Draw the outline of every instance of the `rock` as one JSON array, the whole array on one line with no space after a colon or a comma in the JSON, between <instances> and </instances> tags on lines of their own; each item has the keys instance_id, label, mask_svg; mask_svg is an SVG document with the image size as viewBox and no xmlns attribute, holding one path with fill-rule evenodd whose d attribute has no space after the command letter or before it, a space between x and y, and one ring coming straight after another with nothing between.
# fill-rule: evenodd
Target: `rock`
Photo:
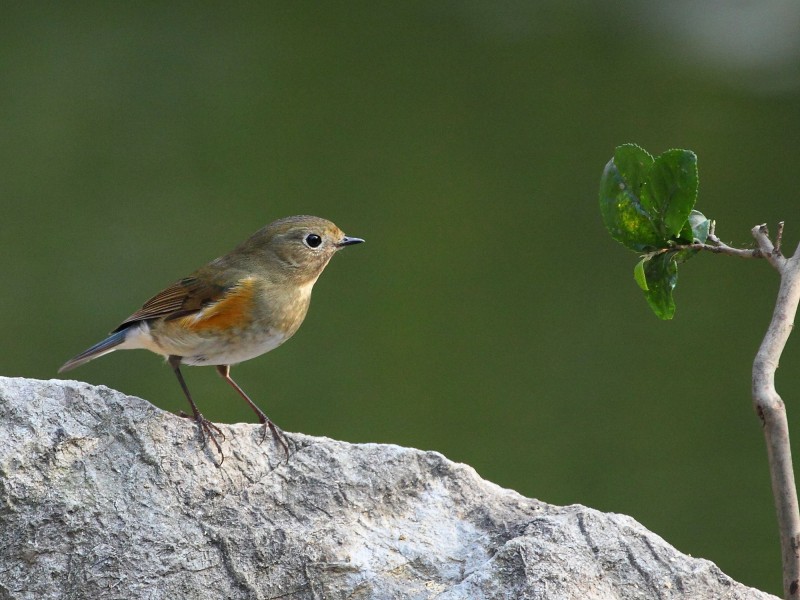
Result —
<instances>
[{"instance_id":1,"label":"rock","mask_svg":"<svg viewBox=\"0 0 800 600\"><path fill-rule=\"evenodd\" d=\"M602 513L579 505L560 507L530 499L481 479L471 467L451 462L438 453L378 444L353 444L289 433L290 457L270 441L260 444L261 428L250 424L222 425L226 458L220 469L214 465L215 453L202 446L195 424L160 410L147 402L110 389L77 382L0 378L0 598L19 599L340 599L673 599L765 599L774 597L734 582L709 561L685 556L628 516Z\"/></svg>"}]
</instances>

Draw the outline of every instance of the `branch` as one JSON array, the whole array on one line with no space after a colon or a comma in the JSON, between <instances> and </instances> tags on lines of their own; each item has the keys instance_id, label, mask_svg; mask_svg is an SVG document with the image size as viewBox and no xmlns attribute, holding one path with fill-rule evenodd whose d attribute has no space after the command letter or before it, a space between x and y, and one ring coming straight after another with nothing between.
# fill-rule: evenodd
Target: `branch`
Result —
<instances>
[{"instance_id":1,"label":"branch","mask_svg":"<svg viewBox=\"0 0 800 600\"><path fill-rule=\"evenodd\" d=\"M664 253L685 250L703 250L714 253L723 254L744 258L765 258L765 253L761 247L740 249L728 245L721 241L715 234L715 222L712 221L706 243L697 242L689 244L681 244L659 249L647 255L651 258ZM779 227L778 246L778 253L783 229L783 222L781 222ZM769 253L772 253L772 245L770 241L769 246ZM762 227L766 228L765 224L757 227Z\"/></svg>"},{"instance_id":2,"label":"branch","mask_svg":"<svg viewBox=\"0 0 800 600\"><path fill-rule=\"evenodd\" d=\"M783 257L780 249L783 227L781 222L774 247L770 239L766 225L755 226L751 231L761 253L780 274L781 281L777 300L770 325L755 358L753 368L753 405L762 423L766 441L773 493L781 539L783 570L784 598L797 600L800 596L800 514L792 464L788 425L784 402L776 390L774 379L781 355L792 329L800 298L800 245L792 258Z\"/></svg>"}]
</instances>

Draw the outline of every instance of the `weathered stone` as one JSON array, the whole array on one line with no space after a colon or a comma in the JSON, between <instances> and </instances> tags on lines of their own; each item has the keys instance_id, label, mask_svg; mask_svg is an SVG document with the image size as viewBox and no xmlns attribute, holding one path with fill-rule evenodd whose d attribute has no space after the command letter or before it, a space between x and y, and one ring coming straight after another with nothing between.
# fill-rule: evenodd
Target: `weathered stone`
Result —
<instances>
[{"instance_id":1,"label":"weathered stone","mask_svg":"<svg viewBox=\"0 0 800 600\"><path fill-rule=\"evenodd\" d=\"M194 422L171 415L140 399L106 388L75 382L0 378L0 598L23 599L340 599L678 599L765 599L774 597L734 582L709 561L685 556L628 516L602 513L582 506L557 507L530 499L481 479L471 467L451 462L438 453L377 444L353 444L289 433L290 457L270 441L260 444L261 428L251 424L223 425L225 462L217 469L215 453L202 445Z\"/></svg>"}]
</instances>

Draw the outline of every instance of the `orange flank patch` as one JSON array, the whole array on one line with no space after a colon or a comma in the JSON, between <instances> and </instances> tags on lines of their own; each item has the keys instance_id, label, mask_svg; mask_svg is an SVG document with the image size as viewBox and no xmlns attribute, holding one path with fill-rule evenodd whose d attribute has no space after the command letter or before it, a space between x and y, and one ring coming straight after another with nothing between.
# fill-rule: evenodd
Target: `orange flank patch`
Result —
<instances>
[{"instance_id":1,"label":"orange flank patch","mask_svg":"<svg viewBox=\"0 0 800 600\"><path fill-rule=\"evenodd\" d=\"M197 332L214 329L235 329L247 326L252 319L252 309L255 292L254 278L244 278L238 284L226 292L221 299L208 305L196 313L183 318L179 321L184 328Z\"/></svg>"}]
</instances>

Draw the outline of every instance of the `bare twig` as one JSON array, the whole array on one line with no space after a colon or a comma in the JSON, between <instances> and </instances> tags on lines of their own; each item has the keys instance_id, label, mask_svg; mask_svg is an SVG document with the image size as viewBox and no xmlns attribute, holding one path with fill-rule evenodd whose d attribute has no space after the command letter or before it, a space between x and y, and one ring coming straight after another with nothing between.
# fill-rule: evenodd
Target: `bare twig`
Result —
<instances>
[{"instance_id":1,"label":"bare twig","mask_svg":"<svg viewBox=\"0 0 800 600\"><path fill-rule=\"evenodd\" d=\"M705 248L713 252L723 253L744 258L763 258L761 247L746 249L740 249L729 246L720 240L720 239L715 232L715 222L712 221L712 224L709 231L708 242L705 246L711 246L711 248Z\"/></svg>"},{"instance_id":2,"label":"bare twig","mask_svg":"<svg viewBox=\"0 0 800 600\"><path fill-rule=\"evenodd\" d=\"M774 379L781 354L792 329L800 298L800 245L792 257L787 259L779 251L784 225L780 223L775 246L771 242L766 225L760 225L753 228L751 232L757 243L761 253L780 274L781 280L778 296L771 322L754 361L753 370L753 404L763 426L768 455L774 499L780 533L782 551L784 598L795 600L800 599L800 515L793 471L787 418L784 402L776 390Z\"/></svg>"},{"instance_id":3,"label":"bare twig","mask_svg":"<svg viewBox=\"0 0 800 600\"><path fill-rule=\"evenodd\" d=\"M785 222L781 220L778 224L778 230L776 236L776 240L774 252L780 254L781 250L782 240Z\"/></svg>"},{"instance_id":4,"label":"bare twig","mask_svg":"<svg viewBox=\"0 0 800 600\"><path fill-rule=\"evenodd\" d=\"M753 405L762 423L767 447L769 465L782 549L784 597L788 600L800 600L800 513L793 471L788 425L784 402L776 390L774 380L780 357L791 332L800 299L800 245L791 258L786 258L782 253L781 247L785 222L779 222L774 246L766 224L757 225L751 231L756 243L756 248L744 249L734 248L721 241L715 232L715 223L711 221L706 243L697 242L660 249L645 256L651 258L664 253L690 249L707 251L745 258L764 258L780 273L781 281L772 320L754 361L752 391Z\"/></svg>"},{"instance_id":5,"label":"bare twig","mask_svg":"<svg viewBox=\"0 0 800 600\"><path fill-rule=\"evenodd\" d=\"M721 241L715 232L716 222L712 220L710 223L707 238L705 243L699 242L695 242L688 244L678 244L659 249L644 255L645 258L651 258L670 252L675 252L685 250L703 250L714 253L723 254L745 258L764 258L763 250L760 246L755 248L736 248L728 245ZM778 253L780 253L779 245L783 230L783 222L779 223ZM770 242L770 252L772 252L772 246Z\"/></svg>"},{"instance_id":6,"label":"bare twig","mask_svg":"<svg viewBox=\"0 0 800 600\"><path fill-rule=\"evenodd\" d=\"M701 250L721 254L725 254L742 258L764 258L761 248L737 248L727 245L712 233L709 234L707 243L703 243L697 242L689 244L681 244L659 249L647 255L652 258L664 253L685 250Z\"/></svg>"}]
</instances>

